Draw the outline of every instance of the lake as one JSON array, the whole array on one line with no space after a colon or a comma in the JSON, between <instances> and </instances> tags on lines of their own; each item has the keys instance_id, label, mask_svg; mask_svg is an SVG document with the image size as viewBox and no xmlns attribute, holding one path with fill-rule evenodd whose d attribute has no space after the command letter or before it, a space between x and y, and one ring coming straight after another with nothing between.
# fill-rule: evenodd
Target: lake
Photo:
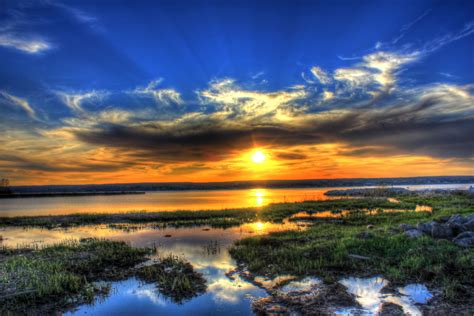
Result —
<instances>
[{"instance_id":1,"label":"lake","mask_svg":"<svg viewBox=\"0 0 474 316\"><path fill-rule=\"evenodd\" d=\"M0 228L0 246L12 248L28 244L40 247L66 240L86 238L101 238L124 241L135 247L156 247L161 255L170 253L186 258L207 281L207 292L182 303L176 303L156 290L156 285L140 281L134 277L112 282L109 295L97 298L92 304L81 305L65 314L70 315L127 315L131 314L150 315L162 314L177 315L252 315L251 301L271 295L269 289L255 284L237 275L229 278L229 272L237 268L227 249L237 240L280 231L309 229L309 222L285 220L282 224L258 221L224 229L209 226L185 227L159 227L152 224L96 225L49 229L38 228L6 227ZM85 212L122 212L143 210L152 211L170 211L179 209L198 210L265 206L270 203L329 199L323 193L334 188L274 189L260 189L243 190L150 192L144 195L62 197L2 199L0 207L0 216L63 214ZM383 293L383 289L388 286L388 281L376 274L365 278L345 277L338 280L355 297L359 305L338 310L337 315L363 314L375 316L385 302L391 302L401 306L406 313L421 315L419 304L424 304L433 296L423 284L403 284L393 293ZM306 279L293 281L282 287L280 291L322 286L320 274ZM411 190L434 189L468 189L470 184L430 185L402 186ZM263 285L273 280L264 280Z\"/></svg>"},{"instance_id":2,"label":"lake","mask_svg":"<svg viewBox=\"0 0 474 316\"><path fill-rule=\"evenodd\" d=\"M213 210L264 206L271 203L298 202L306 200L317 200L334 199L323 194L329 190L338 189L349 189L354 187L334 188L306 188L284 189L270 189L262 188L235 190L183 191L162 191L136 195L111 195L97 196L21 198L4 199L0 200L0 217L71 214L78 213L113 213L139 211L162 211L185 210ZM445 184L443 185L414 185L400 186L411 190L434 189L467 189L473 184Z\"/></svg>"}]
</instances>

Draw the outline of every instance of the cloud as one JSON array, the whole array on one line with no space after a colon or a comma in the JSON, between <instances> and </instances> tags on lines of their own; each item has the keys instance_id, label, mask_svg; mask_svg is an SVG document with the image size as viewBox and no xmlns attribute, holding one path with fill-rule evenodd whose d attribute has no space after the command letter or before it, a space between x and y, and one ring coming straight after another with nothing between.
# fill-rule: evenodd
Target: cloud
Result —
<instances>
[{"instance_id":1,"label":"cloud","mask_svg":"<svg viewBox=\"0 0 474 316\"><path fill-rule=\"evenodd\" d=\"M29 117L35 120L38 120L35 110L31 107L27 100L17 97L8 93L4 91L0 91L0 95L6 100L7 100L9 104L20 108L25 112L26 112Z\"/></svg>"},{"instance_id":2,"label":"cloud","mask_svg":"<svg viewBox=\"0 0 474 316\"><path fill-rule=\"evenodd\" d=\"M429 9L425 11L413 21L402 26L402 27L400 30L400 34L391 41L391 44L395 44L403 38L406 34L413 26L419 22L431 12L431 9ZM376 47L376 50L377 49L383 46L383 43L380 43L379 47Z\"/></svg>"},{"instance_id":3,"label":"cloud","mask_svg":"<svg viewBox=\"0 0 474 316\"><path fill-rule=\"evenodd\" d=\"M139 87L132 91L131 94L145 95L149 95L153 97L156 101L158 103L162 105L168 106L173 105L180 105L185 104L181 97L180 93L173 89L168 88L164 89L158 89L157 87L163 82L162 78L151 81L146 87Z\"/></svg>"},{"instance_id":4,"label":"cloud","mask_svg":"<svg viewBox=\"0 0 474 316\"><path fill-rule=\"evenodd\" d=\"M428 54L433 52L452 42L459 40L468 36L474 33L474 20L465 24L463 28L457 32L453 33L448 33L424 44L421 50L421 54Z\"/></svg>"},{"instance_id":5,"label":"cloud","mask_svg":"<svg viewBox=\"0 0 474 316\"><path fill-rule=\"evenodd\" d=\"M458 79L461 77L451 74L452 73L443 72L438 73L444 77L451 79Z\"/></svg>"},{"instance_id":6,"label":"cloud","mask_svg":"<svg viewBox=\"0 0 474 316\"><path fill-rule=\"evenodd\" d=\"M302 100L307 96L307 92L304 90L304 86L296 86L291 89L274 92L264 92L245 89L237 85L234 79L228 79L215 80L210 83L209 89L196 92L203 105L214 105L216 110L221 116L236 117L244 118L246 120L264 119L265 116L271 115L275 115L281 120L285 120L292 110L297 110L298 100Z\"/></svg>"},{"instance_id":7,"label":"cloud","mask_svg":"<svg viewBox=\"0 0 474 316\"><path fill-rule=\"evenodd\" d=\"M223 78L210 81L207 87L196 91L196 98L184 101L179 91L168 87L161 87L163 79L153 80L145 86L125 91L103 91L57 92L63 103L71 109L71 116L63 119L54 127L35 130L19 142L16 135L0 141L3 148L15 148L9 157L0 151L0 169L50 173L55 172L68 174L94 171L119 173L122 167L135 175L147 171L184 178L191 173L214 173L227 177L232 174L239 177L247 164L238 160L256 147L266 150L281 168L299 170L307 177L306 170L318 169L328 176L352 163L355 169L373 162L381 166L388 164L400 166L411 159L422 166L419 170L428 170L430 164L448 161L462 162L472 170L474 142L474 86L453 84L405 85L399 80L405 68L423 58L431 49L421 49L372 52L343 67L327 71L315 65L301 75L307 84L299 84L276 90L265 90L251 82L247 84L232 78ZM2 92L1 96L11 105L19 107L32 118L37 115L27 101ZM434 42L445 43L470 33L469 28L464 31ZM106 96L108 101L121 100L120 108L103 103ZM141 107L132 109L124 103L131 101ZM162 115L168 110L173 110L173 115ZM156 100L150 107L144 101ZM317 81L324 87L313 86ZM58 147L50 149L50 142ZM272 176L273 168L266 175ZM164 164L167 168L155 168Z\"/></svg>"},{"instance_id":8,"label":"cloud","mask_svg":"<svg viewBox=\"0 0 474 316\"><path fill-rule=\"evenodd\" d=\"M13 34L2 34L0 37L0 46L16 49L29 54L37 54L52 48L52 45L47 41L43 39L35 37L36 38L27 38L23 37Z\"/></svg>"},{"instance_id":9,"label":"cloud","mask_svg":"<svg viewBox=\"0 0 474 316\"><path fill-rule=\"evenodd\" d=\"M324 90L322 94L323 100L327 101L328 100L332 99L334 97L334 93L330 91L326 90Z\"/></svg>"},{"instance_id":10,"label":"cloud","mask_svg":"<svg viewBox=\"0 0 474 316\"><path fill-rule=\"evenodd\" d=\"M213 113L198 112L186 114L175 120L161 120L157 117L144 121L102 122L98 124L69 126L64 129L82 142L97 146L106 146L130 152L134 155L164 162L191 161L218 161L252 148L257 144L268 148L281 149L290 146L339 143L354 147L384 147L389 153L413 153L436 157L450 157L467 158L473 156L474 141L471 136L474 132L473 86L439 85L427 86L400 92L399 97L382 102L377 106L337 108L315 113L307 112L286 112L283 120L279 112L280 106L284 109L288 102L299 99L290 91L262 93L235 87L233 81L212 82L210 92L203 93L203 97L220 104Z\"/></svg>"},{"instance_id":11,"label":"cloud","mask_svg":"<svg viewBox=\"0 0 474 316\"><path fill-rule=\"evenodd\" d=\"M107 92L103 91L92 91L81 93L73 93L60 91L56 92L66 106L67 106L74 112L79 114L83 114L87 112L82 105L84 101L91 100L100 100L108 94Z\"/></svg>"},{"instance_id":12,"label":"cloud","mask_svg":"<svg viewBox=\"0 0 474 316\"><path fill-rule=\"evenodd\" d=\"M325 85L330 83L331 81L331 80L327 73L324 71L319 67L314 66L314 67L311 68L311 73L318 79L320 83Z\"/></svg>"},{"instance_id":13,"label":"cloud","mask_svg":"<svg viewBox=\"0 0 474 316\"><path fill-rule=\"evenodd\" d=\"M334 80L344 84L344 89L339 91L352 94L354 91L361 90L366 93L374 93L375 91L388 92L396 86L396 76L398 71L404 66L415 61L420 57L418 53L399 54L391 52L383 52L381 51L364 56L361 61L354 66L349 68L339 68L334 71Z\"/></svg>"}]
</instances>

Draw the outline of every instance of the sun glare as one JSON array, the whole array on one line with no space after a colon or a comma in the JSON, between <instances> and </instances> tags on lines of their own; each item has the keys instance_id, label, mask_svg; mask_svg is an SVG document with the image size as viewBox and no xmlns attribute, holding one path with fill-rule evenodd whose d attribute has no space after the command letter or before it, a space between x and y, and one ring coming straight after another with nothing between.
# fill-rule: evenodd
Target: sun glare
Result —
<instances>
[{"instance_id":1,"label":"sun glare","mask_svg":"<svg viewBox=\"0 0 474 316\"><path fill-rule=\"evenodd\" d=\"M266 158L263 152L259 150L252 155L252 161L259 164L265 161Z\"/></svg>"}]
</instances>

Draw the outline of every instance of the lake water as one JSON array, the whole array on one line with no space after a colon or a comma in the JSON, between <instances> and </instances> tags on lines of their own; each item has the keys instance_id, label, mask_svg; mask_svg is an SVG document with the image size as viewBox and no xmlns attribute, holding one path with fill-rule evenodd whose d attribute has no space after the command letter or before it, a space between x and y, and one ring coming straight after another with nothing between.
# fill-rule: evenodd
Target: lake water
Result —
<instances>
[{"instance_id":1,"label":"lake water","mask_svg":"<svg viewBox=\"0 0 474 316\"><path fill-rule=\"evenodd\" d=\"M323 200L333 198L324 195L328 190L339 189L350 189L346 188L308 188L286 189L266 189L262 188L239 190L189 191L170 191L150 192L138 195L118 195L62 197L20 198L0 199L0 216L52 215L80 213L112 213L138 211L157 211L222 209L252 207L257 207L267 205L271 203L296 202L307 200ZM411 190L432 189L467 189L473 184L449 184L447 185L424 185L400 186Z\"/></svg>"}]
</instances>

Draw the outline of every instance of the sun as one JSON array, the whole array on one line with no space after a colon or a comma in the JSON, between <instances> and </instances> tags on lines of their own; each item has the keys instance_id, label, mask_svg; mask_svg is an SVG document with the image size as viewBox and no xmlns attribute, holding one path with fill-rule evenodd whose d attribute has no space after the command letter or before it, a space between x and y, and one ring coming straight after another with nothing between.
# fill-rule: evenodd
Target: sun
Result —
<instances>
[{"instance_id":1,"label":"sun","mask_svg":"<svg viewBox=\"0 0 474 316\"><path fill-rule=\"evenodd\" d=\"M259 164L265 161L266 158L263 152L259 150L252 155L252 161Z\"/></svg>"}]
</instances>

